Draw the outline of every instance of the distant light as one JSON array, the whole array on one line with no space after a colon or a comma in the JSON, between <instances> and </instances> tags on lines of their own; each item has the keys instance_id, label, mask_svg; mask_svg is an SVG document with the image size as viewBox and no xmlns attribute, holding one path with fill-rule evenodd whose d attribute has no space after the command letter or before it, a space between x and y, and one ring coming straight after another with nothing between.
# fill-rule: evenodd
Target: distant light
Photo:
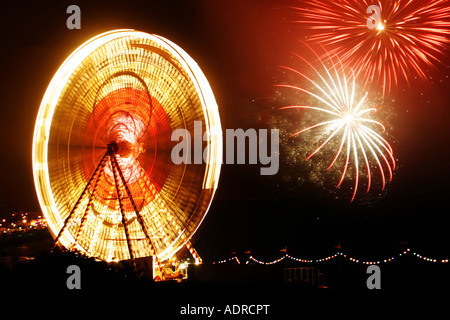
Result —
<instances>
[{"instance_id":1,"label":"distant light","mask_svg":"<svg viewBox=\"0 0 450 320\"><path fill-rule=\"evenodd\" d=\"M384 26L381 22L377 25L376 29L377 27L377 30L381 31L384 30Z\"/></svg>"}]
</instances>

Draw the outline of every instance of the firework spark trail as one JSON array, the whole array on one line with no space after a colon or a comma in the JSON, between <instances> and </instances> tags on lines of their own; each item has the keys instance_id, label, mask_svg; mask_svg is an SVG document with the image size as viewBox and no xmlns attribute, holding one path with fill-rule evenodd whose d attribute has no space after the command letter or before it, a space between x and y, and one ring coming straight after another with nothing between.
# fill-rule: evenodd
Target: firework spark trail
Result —
<instances>
[{"instance_id":1,"label":"firework spark trail","mask_svg":"<svg viewBox=\"0 0 450 320\"><path fill-rule=\"evenodd\" d=\"M357 194L361 171L365 168L367 175L367 192L371 189L373 172L370 167L375 163L379 170L381 177L383 191L386 183L386 174L390 182L395 168L395 161L392 148L386 140L371 127L378 127L384 132L386 127L380 122L371 118L367 115L376 111L375 107L369 107L367 101L368 91L361 95L356 92L356 75L352 71L349 78L342 71L339 75L335 64L330 68L335 72L330 72L318 55L313 51L319 61L324 72L322 73L304 58L296 54L295 55L306 63L313 70L320 82L315 81L303 73L295 69L287 67L281 67L306 80L312 86L312 90L288 84L281 84L275 86L288 88L305 93L317 100L317 105L296 105L286 106L279 109L303 109L313 112L318 112L328 117L326 121L316 123L293 133L290 138L305 132L324 127L330 132L325 140L311 153L307 156L308 160L333 141L338 141L334 146L339 145L327 170L331 169L341 155L345 157L342 172L337 187L340 187L351 165L353 166L355 175L353 192L351 200L352 202ZM334 61L330 55L328 61Z\"/></svg>"},{"instance_id":2,"label":"firework spark trail","mask_svg":"<svg viewBox=\"0 0 450 320\"><path fill-rule=\"evenodd\" d=\"M343 0L337 1L321 0L305 1L304 6L293 8L298 16L297 22L312 32L308 39L326 47L328 51L340 57L343 66L352 68L357 74L361 74L366 86L369 81L379 82L383 87L383 96L388 93L403 79L407 84L412 74L426 80L425 68L437 66L445 55L444 51L448 50L450 42L450 0L434 0L430 1L408 0ZM378 6L381 12L380 21L376 28L369 29L367 23L370 16L367 12L368 8L374 5Z\"/></svg>"}]
</instances>

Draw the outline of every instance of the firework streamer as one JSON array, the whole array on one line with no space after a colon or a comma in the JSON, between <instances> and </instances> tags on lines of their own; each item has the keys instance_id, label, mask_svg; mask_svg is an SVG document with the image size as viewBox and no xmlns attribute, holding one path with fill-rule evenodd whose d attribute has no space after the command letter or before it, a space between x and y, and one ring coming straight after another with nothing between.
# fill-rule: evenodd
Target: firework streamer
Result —
<instances>
[{"instance_id":1,"label":"firework streamer","mask_svg":"<svg viewBox=\"0 0 450 320\"><path fill-rule=\"evenodd\" d=\"M373 116L377 109L368 99L369 92L358 90L356 73L350 70L346 73L344 68L335 56L328 55L326 64L311 48L319 62L317 68L300 55L294 54L300 59L312 70L313 76L308 75L304 72L290 67L281 67L307 82L305 86L299 86L288 84L280 84L275 86L293 90L311 98L312 105L292 105L281 107L282 110L292 109L303 110L310 114L309 118L317 121L292 133L290 137L296 137L307 132L314 135L316 141L321 141L313 147L306 159L311 159L320 153L329 159L327 171L334 167L340 167L340 177L336 187L340 187L346 177L353 176L354 181L351 202L357 194L362 174L367 178L366 193L370 190L376 171L381 180L381 188L384 189L387 182L392 180L395 163L393 150L389 143L382 135L385 130L385 126Z\"/></svg>"},{"instance_id":2,"label":"firework streamer","mask_svg":"<svg viewBox=\"0 0 450 320\"><path fill-rule=\"evenodd\" d=\"M383 96L390 93L401 81L409 84L411 78L427 79L426 69L436 68L442 64L442 59L447 56L450 42L450 0L442 0L425 1L419 0L342 0L338 1L320 0L304 1L301 7L294 7L296 21L310 32L307 38L312 43L322 44L328 52L339 57L343 68L351 67L366 85L372 82L382 86Z\"/></svg>"}]
</instances>

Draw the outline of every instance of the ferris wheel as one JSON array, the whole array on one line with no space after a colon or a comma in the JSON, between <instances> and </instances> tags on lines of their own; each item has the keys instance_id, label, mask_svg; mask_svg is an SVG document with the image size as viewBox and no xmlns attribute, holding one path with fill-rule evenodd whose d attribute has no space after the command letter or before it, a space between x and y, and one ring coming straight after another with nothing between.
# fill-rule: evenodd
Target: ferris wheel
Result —
<instances>
[{"instance_id":1,"label":"ferris wheel","mask_svg":"<svg viewBox=\"0 0 450 320\"><path fill-rule=\"evenodd\" d=\"M33 169L35 185L39 201L55 243L105 261L119 261L152 256L156 264L173 257L183 246L187 246L197 263L202 261L190 241L207 213L218 184L222 155L222 133L217 104L208 81L194 60L176 44L160 36L132 30L114 30L94 37L79 47L65 60L52 79L44 95L36 121L33 142ZM179 128L193 133L195 121L202 124L205 162L192 164L187 161L177 164L171 160L171 152L177 143L171 139L172 132Z\"/></svg>"}]
</instances>

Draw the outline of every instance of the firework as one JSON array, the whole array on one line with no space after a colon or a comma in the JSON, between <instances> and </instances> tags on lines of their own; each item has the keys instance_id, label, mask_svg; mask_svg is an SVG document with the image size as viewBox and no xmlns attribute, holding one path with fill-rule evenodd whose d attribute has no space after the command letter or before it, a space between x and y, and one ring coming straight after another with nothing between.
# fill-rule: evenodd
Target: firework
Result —
<instances>
[{"instance_id":1,"label":"firework","mask_svg":"<svg viewBox=\"0 0 450 320\"><path fill-rule=\"evenodd\" d=\"M310 105L294 105L286 106L279 109L301 109L314 114L313 119L319 119L314 123L295 132L289 137L294 137L306 132L313 132L319 141L318 146L313 148L307 159L311 158L319 153L323 153L329 160L327 170L335 166L341 166L340 179L336 187L340 187L345 178L350 175L351 168L353 168L354 185L351 201L356 197L362 173L367 179L367 193L370 189L375 171L380 173L382 189L386 188L386 180L391 181L395 167L395 161L392 148L385 138L378 132L385 132L385 125L373 118L376 108L368 102L368 92L361 93L357 88L356 75L352 70L346 75L341 65L338 69L334 63L328 69L324 62L320 60L321 72L305 59L297 55L301 59L312 69L318 81L313 80L311 76L289 67L282 67L305 80L311 89L287 84L281 84L276 86L292 89L298 92L306 94L315 102ZM329 56L329 61L334 60Z\"/></svg>"},{"instance_id":2,"label":"firework","mask_svg":"<svg viewBox=\"0 0 450 320\"><path fill-rule=\"evenodd\" d=\"M305 6L296 8L299 17L297 21L311 32L309 39L326 47L329 52L339 56L343 66L352 68L356 73L361 75L366 85L370 81L383 86L383 95L392 91L394 85L398 85L400 80L405 80L407 84L412 76L426 79L425 69L439 65L441 60L446 54L450 41L448 37L450 30L450 0L435 0L431 1L415 0L342 0L338 1L320 0L306 1Z\"/></svg>"}]
</instances>

